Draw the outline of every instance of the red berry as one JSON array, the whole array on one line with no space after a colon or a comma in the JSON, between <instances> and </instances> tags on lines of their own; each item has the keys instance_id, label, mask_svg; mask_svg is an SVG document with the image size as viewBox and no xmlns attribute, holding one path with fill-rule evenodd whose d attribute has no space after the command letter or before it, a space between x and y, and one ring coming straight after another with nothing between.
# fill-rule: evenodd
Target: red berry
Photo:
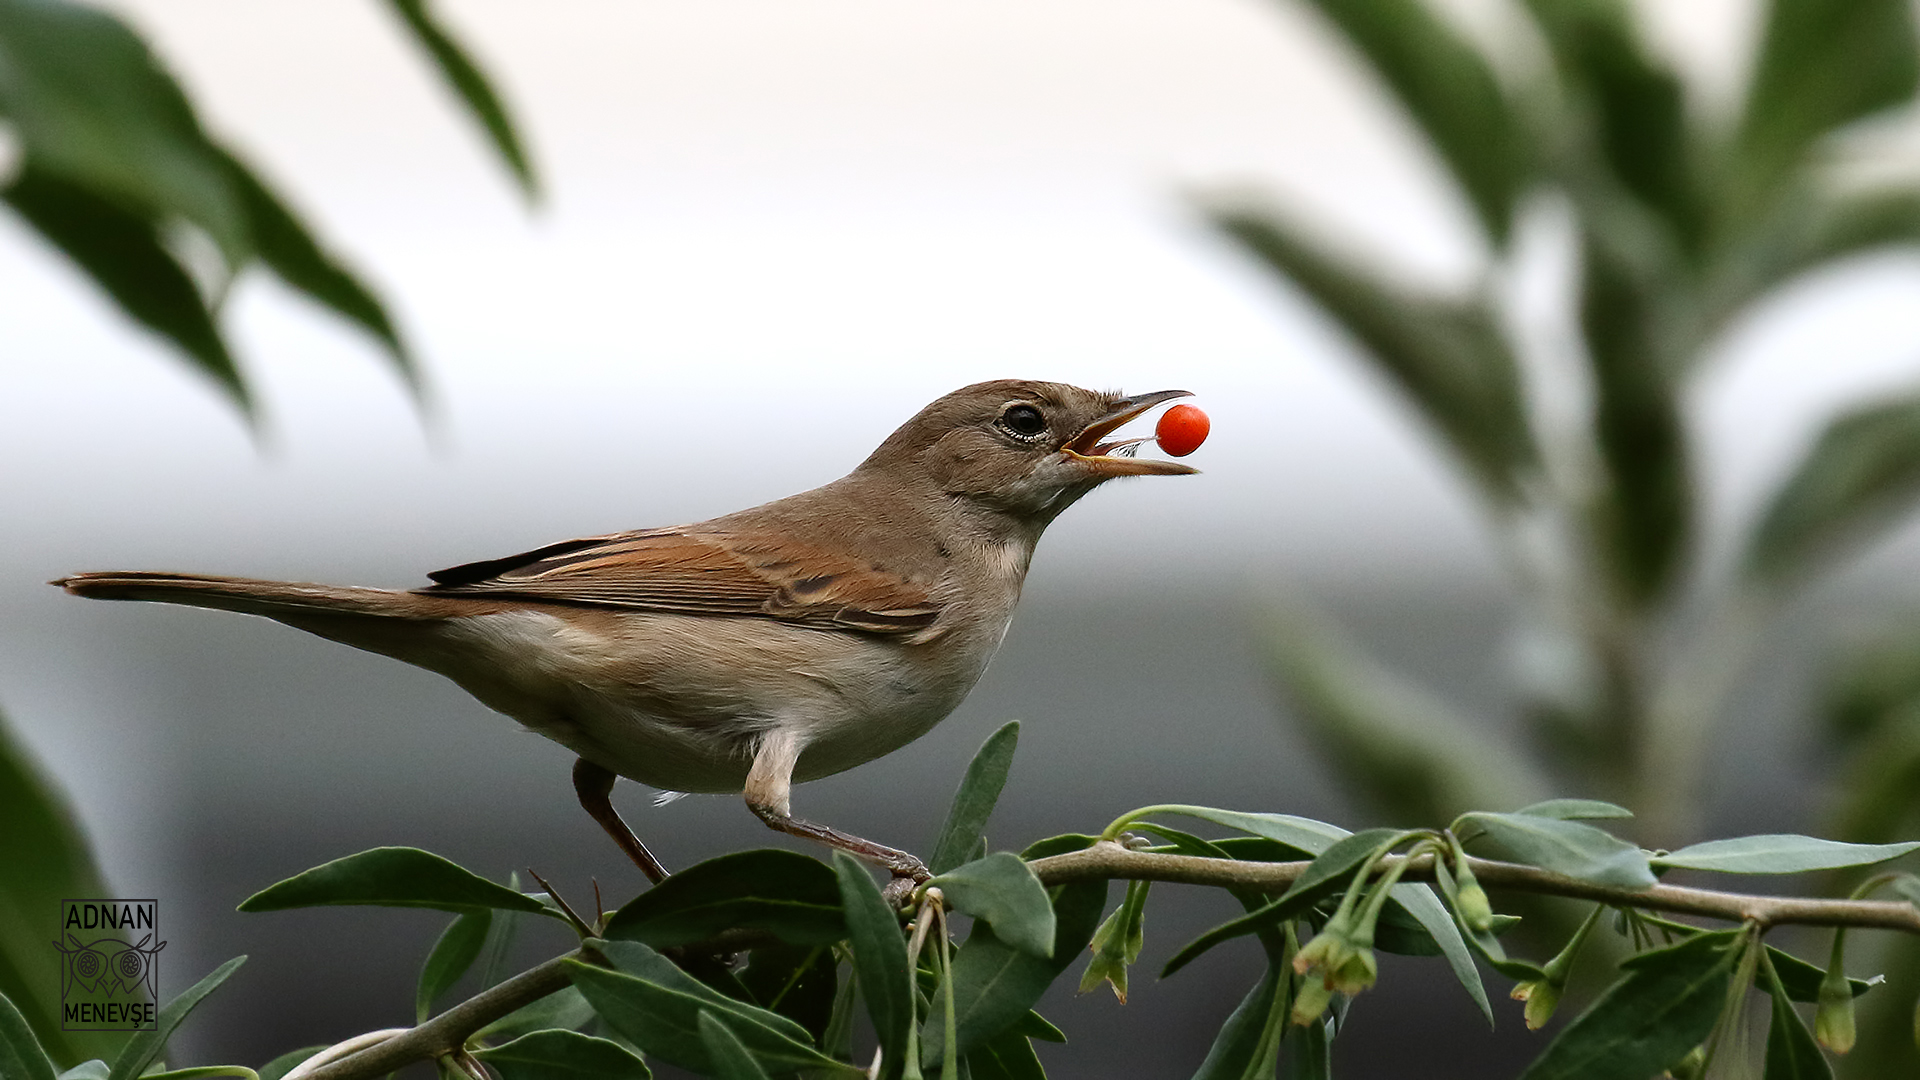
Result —
<instances>
[{"instance_id":1,"label":"red berry","mask_svg":"<svg viewBox=\"0 0 1920 1080\"><path fill-rule=\"evenodd\" d=\"M1155 438L1160 448L1174 457L1184 457L1198 449L1209 435L1210 421L1205 412L1191 404L1181 404L1171 408L1160 417L1155 430Z\"/></svg>"}]
</instances>

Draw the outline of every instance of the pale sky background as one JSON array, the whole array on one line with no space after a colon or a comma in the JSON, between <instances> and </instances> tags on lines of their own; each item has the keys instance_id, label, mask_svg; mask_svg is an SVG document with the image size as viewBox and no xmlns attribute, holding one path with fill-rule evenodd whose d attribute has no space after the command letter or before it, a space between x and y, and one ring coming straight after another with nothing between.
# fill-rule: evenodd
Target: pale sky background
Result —
<instances>
[{"instance_id":1,"label":"pale sky background","mask_svg":"<svg viewBox=\"0 0 1920 1080\"><path fill-rule=\"evenodd\" d=\"M1063 517L1040 550L1032 590L1128 590L1162 579L1214 594L1278 573L1336 582L1493 589L1498 578L1463 490L1415 425L1318 317L1206 232L1186 200L1192 190L1251 182L1413 280L1467 281L1481 259L1465 212L1408 126L1302 5L1241 0L1004 0L946 4L867 0L439 4L504 89L548 189L530 214L446 92L376 3L119 2L189 88L210 127L243 150L385 296L426 364L441 438L435 447L380 356L352 330L259 276L239 283L227 319L268 418L264 453L230 407L11 218L0 216L0 702L56 774L73 779L82 816L96 825L142 814L164 798L163 731L121 724L143 690L107 630L128 611L61 598L42 581L79 569L168 568L408 586L430 569L588 533L698 519L812 486L841 474L925 401L975 379L1022 375L1137 391L1186 387L1215 420L1195 478L1114 486ZM1728 521L1742 515L1835 403L1920 380L1920 262L1888 258L1830 276L1736 329L1695 407L1706 423L1703 472ZM1651 5L1661 45L1706 79L1708 108L1737 88L1752 6L1734 0ZM97 828L107 864L137 875L143 855L121 832ZM1912 581L1920 549L1908 536L1874 564ZM1462 2L1462 19L1497 38L1487 4ZM1920 170L1920 140L1906 138L1896 163Z\"/></svg>"}]
</instances>

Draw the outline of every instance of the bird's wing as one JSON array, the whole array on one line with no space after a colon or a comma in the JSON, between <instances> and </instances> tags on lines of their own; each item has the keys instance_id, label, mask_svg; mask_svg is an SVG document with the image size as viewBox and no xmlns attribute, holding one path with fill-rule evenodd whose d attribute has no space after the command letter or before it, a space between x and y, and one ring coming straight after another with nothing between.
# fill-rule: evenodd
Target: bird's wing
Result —
<instances>
[{"instance_id":1,"label":"bird's wing","mask_svg":"<svg viewBox=\"0 0 1920 1080\"><path fill-rule=\"evenodd\" d=\"M426 594L507 597L569 604L700 615L768 617L799 624L886 634L916 633L932 625L942 611L928 587L850 557L770 533L657 529L566 541L506 558L468 564L430 574L435 584L419 591Z\"/></svg>"}]
</instances>

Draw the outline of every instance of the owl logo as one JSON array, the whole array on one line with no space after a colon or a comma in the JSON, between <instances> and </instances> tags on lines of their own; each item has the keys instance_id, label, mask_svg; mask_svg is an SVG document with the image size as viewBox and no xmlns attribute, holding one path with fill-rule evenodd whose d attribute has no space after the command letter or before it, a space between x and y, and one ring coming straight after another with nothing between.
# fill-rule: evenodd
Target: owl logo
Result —
<instances>
[{"instance_id":1,"label":"owl logo","mask_svg":"<svg viewBox=\"0 0 1920 1080\"><path fill-rule=\"evenodd\" d=\"M130 996L139 988L144 986L148 1000L157 1000L155 957L167 942L161 941L148 946L154 935L148 934L132 944L118 938L102 937L90 943L84 942L76 935L68 932L66 944L55 940L54 947L64 955L62 999L67 1000L76 986L87 994L110 998Z\"/></svg>"}]
</instances>

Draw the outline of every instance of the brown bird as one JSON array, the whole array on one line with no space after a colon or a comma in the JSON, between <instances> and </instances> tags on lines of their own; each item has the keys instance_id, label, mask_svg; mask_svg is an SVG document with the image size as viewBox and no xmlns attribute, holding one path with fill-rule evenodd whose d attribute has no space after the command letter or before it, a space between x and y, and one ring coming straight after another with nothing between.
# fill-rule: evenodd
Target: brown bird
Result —
<instances>
[{"instance_id":1,"label":"brown bird","mask_svg":"<svg viewBox=\"0 0 1920 1080\"><path fill-rule=\"evenodd\" d=\"M1124 397L1055 383L1003 380L972 385L935 400L891 435L854 472L822 487L701 523L579 539L429 574L434 584L407 592L157 572L83 573L54 582L76 596L155 601L254 614L445 675L485 704L580 755L572 776L581 804L656 883L667 873L618 816L608 797L617 774L671 792L743 793L752 811L777 830L837 846L906 878L923 880L927 869L909 854L791 816L790 785L842 771L906 745L947 716L975 685L1006 632L1038 539L1055 516L1102 482L1119 476L1191 474L1190 466L1121 454L1143 439L1107 440L1122 424L1185 390Z\"/></svg>"}]
</instances>

